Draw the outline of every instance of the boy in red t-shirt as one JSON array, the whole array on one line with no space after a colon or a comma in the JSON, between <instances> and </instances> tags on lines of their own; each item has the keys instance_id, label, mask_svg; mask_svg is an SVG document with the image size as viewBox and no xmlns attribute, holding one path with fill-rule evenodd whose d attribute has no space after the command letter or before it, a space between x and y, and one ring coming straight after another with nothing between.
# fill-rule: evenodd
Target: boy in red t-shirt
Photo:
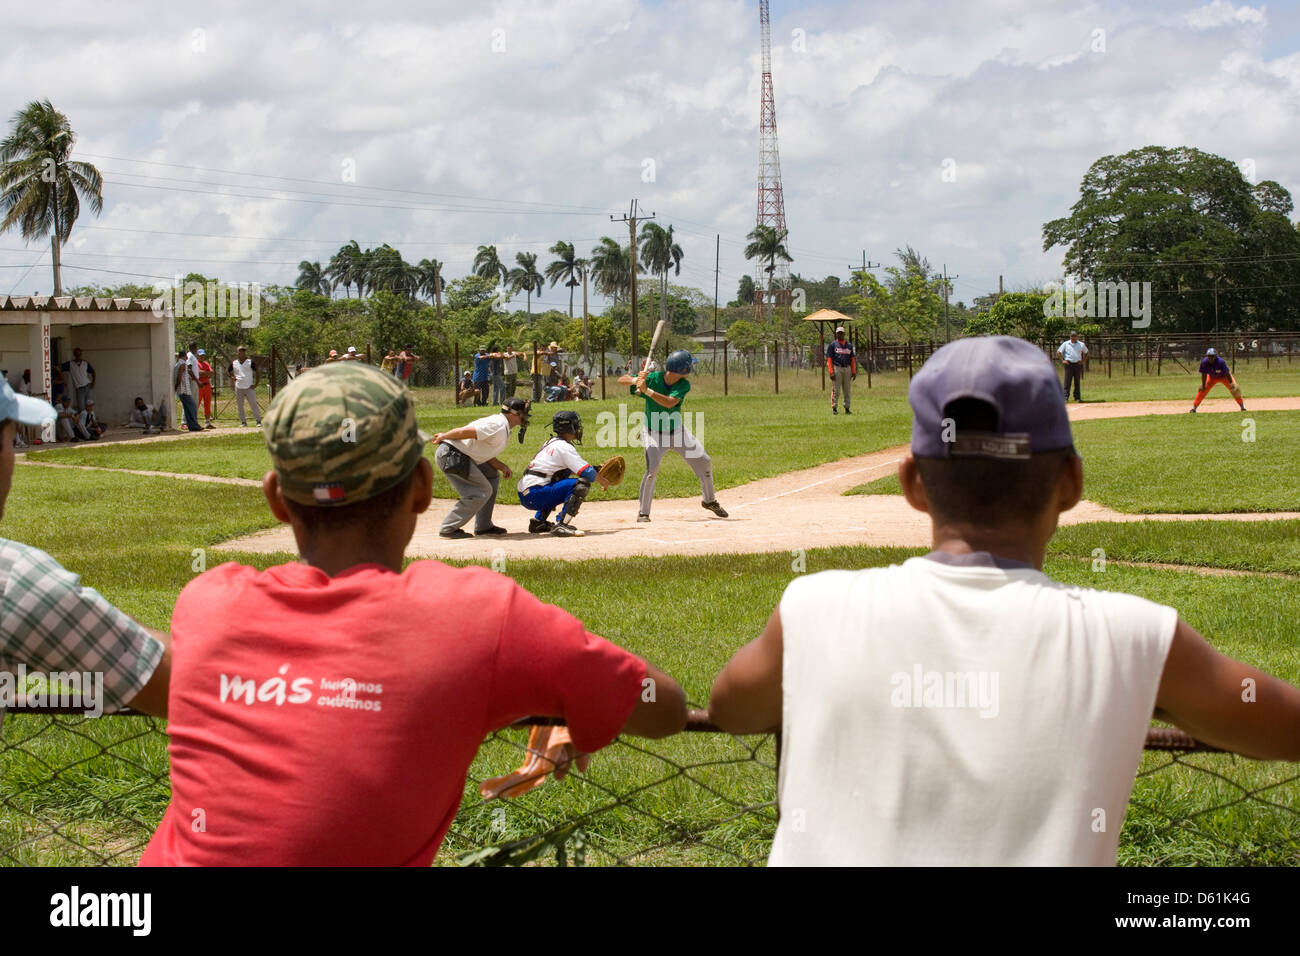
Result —
<instances>
[{"instance_id":1,"label":"boy in red t-shirt","mask_svg":"<svg viewBox=\"0 0 1300 956\"><path fill-rule=\"evenodd\" d=\"M174 613L169 717L172 803L140 862L144 865L429 865L459 806L469 766L485 736L528 715L563 717L573 742L562 757L599 750L621 733L661 738L685 727L685 698L678 684L656 668L586 630L575 617L540 601L506 577L477 566L454 568L426 559L401 567L419 515L430 506L433 478L409 391L393 377L362 363L337 363L302 374L279 394L263 426L273 465L262 485L273 515L293 526L301 561L260 571L229 562L198 576L180 593ZM212 607L239 608L233 614L212 615Z\"/></svg>"}]
</instances>

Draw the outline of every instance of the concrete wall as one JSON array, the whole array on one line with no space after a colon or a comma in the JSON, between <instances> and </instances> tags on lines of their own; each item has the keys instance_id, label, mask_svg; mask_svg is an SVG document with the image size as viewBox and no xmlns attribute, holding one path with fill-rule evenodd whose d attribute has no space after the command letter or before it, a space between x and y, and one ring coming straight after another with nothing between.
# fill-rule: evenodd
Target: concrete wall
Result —
<instances>
[{"instance_id":1,"label":"concrete wall","mask_svg":"<svg viewBox=\"0 0 1300 956\"><path fill-rule=\"evenodd\" d=\"M137 394L153 404L161 397L152 395L152 376L149 326L144 324L71 326L51 324L52 342L56 344L60 361L70 361L74 348L81 348L85 359L96 369L96 383L94 394L97 414L106 424L119 425L127 420Z\"/></svg>"}]
</instances>

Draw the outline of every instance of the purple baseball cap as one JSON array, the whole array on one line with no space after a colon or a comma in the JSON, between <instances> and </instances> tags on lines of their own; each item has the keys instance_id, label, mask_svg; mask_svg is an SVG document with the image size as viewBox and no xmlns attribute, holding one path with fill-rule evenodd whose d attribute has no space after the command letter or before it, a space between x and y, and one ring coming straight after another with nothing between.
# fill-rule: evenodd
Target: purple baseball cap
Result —
<instances>
[{"instance_id":1,"label":"purple baseball cap","mask_svg":"<svg viewBox=\"0 0 1300 956\"><path fill-rule=\"evenodd\" d=\"M914 413L911 447L913 456L927 458L976 457L1014 460L1028 458L1032 453L1073 448L1073 439L1060 381L1050 360L1039 348L1020 338L1005 336L983 336L953 341L936 351L913 378L907 394ZM958 399L976 399L988 403L997 414L996 431L957 433L945 409Z\"/></svg>"}]
</instances>

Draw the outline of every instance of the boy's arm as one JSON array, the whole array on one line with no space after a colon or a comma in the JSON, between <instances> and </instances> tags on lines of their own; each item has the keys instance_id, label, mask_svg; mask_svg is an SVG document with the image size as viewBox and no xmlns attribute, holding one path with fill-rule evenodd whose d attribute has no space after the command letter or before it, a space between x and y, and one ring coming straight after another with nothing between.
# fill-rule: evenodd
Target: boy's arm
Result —
<instances>
[{"instance_id":1,"label":"boy's arm","mask_svg":"<svg viewBox=\"0 0 1300 956\"><path fill-rule=\"evenodd\" d=\"M650 663L645 661L647 683L644 688L635 708L624 724L621 732L654 739L670 736L684 729L687 717L686 699L684 692L674 679Z\"/></svg>"},{"instance_id":2,"label":"boy's arm","mask_svg":"<svg viewBox=\"0 0 1300 956\"><path fill-rule=\"evenodd\" d=\"M1266 673L1219 653L1192 627L1179 618L1165 664L1156 700L1156 716L1174 723L1183 731L1205 743L1255 759L1300 761L1300 689Z\"/></svg>"},{"instance_id":3,"label":"boy's arm","mask_svg":"<svg viewBox=\"0 0 1300 956\"><path fill-rule=\"evenodd\" d=\"M129 702L129 706L134 710L160 717L166 717L168 713L168 696L171 661L171 633L148 628L144 628L153 638L163 645L164 651L161 659L146 684Z\"/></svg>"},{"instance_id":4,"label":"boy's arm","mask_svg":"<svg viewBox=\"0 0 1300 956\"><path fill-rule=\"evenodd\" d=\"M778 605L760 636L738 650L714 681L709 706L710 719L725 731L739 735L771 732L780 728L783 714L782 693L783 638L780 609Z\"/></svg>"}]
</instances>

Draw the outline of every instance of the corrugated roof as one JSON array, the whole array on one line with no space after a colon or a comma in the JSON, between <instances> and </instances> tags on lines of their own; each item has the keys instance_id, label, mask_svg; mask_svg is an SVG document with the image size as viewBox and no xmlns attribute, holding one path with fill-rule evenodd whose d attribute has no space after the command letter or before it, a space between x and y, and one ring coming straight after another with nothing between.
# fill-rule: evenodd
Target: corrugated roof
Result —
<instances>
[{"instance_id":1,"label":"corrugated roof","mask_svg":"<svg viewBox=\"0 0 1300 956\"><path fill-rule=\"evenodd\" d=\"M146 298L119 298L78 296L38 296L0 296L0 311L152 311L156 299Z\"/></svg>"}]
</instances>

